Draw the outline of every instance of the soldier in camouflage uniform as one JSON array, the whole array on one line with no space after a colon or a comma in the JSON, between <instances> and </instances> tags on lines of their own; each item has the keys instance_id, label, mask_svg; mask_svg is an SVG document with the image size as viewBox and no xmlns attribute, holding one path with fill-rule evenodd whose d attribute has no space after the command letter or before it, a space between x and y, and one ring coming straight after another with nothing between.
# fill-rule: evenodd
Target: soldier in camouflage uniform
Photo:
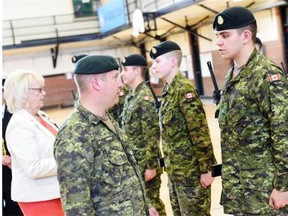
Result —
<instances>
[{"instance_id":1,"label":"soldier in camouflage uniform","mask_svg":"<svg viewBox=\"0 0 288 216\"><path fill-rule=\"evenodd\" d=\"M58 178L60 185L61 197L66 216L87 215L92 216L99 215L108 216L117 216L121 215L126 216L145 216L150 215L158 215L157 211L153 208L148 209L143 182L137 167L135 159L130 148L116 123L106 114L108 109L117 102L121 84L118 74L118 65L114 58L107 56L87 56L78 61L75 68L75 80L80 96L80 104L65 122L57 135L54 147L54 154L57 162L58 170Z\"/></svg>"},{"instance_id":2,"label":"soldier in camouflage uniform","mask_svg":"<svg viewBox=\"0 0 288 216\"><path fill-rule=\"evenodd\" d=\"M241 215L288 215L288 200L283 198L288 192L288 98L288 83L282 70L276 65L255 49L255 41L257 29L256 21L253 15L248 9L241 7L232 7L216 15L213 24L217 39L220 55L225 59L232 59L234 64L228 73L221 93L219 123L221 130L222 163L222 177L223 191L221 201L224 207L224 212L228 214Z\"/></svg>"},{"instance_id":3,"label":"soldier in camouflage uniform","mask_svg":"<svg viewBox=\"0 0 288 216\"><path fill-rule=\"evenodd\" d=\"M162 168L158 164L158 158L160 154L159 144L160 136L160 130L158 120L158 115L155 107L154 106L154 99L152 94L144 79L148 69L146 60L142 55L136 54L132 54L122 59L122 63L123 69L121 74L124 84L130 87L130 91L126 96L123 111L121 115L121 125L123 130L134 146L134 154L138 163L140 171L145 181L146 194L151 203L157 210L161 216L165 216L166 213L164 204L160 198L161 176L163 172Z\"/></svg>"},{"instance_id":4,"label":"soldier in camouflage uniform","mask_svg":"<svg viewBox=\"0 0 288 216\"><path fill-rule=\"evenodd\" d=\"M123 110L125 99L125 98L127 94L129 89L127 85L122 85L121 90L120 88L119 99L118 103L116 103L113 107L109 109L109 112L118 123L120 126L121 122L121 114Z\"/></svg>"},{"instance_id":5,"label":"soldier in camouflage uniform","mask_svg":"<svg viewBox=\"0 0 288 216\"><path fill-rule=\"evenodd\" d=\"M203 216L210 215L211 195L211 185L214 179L211 174L212 165L216 162L213 151L213 147L210 139L210 135L205 113L200 99L191 81L182 75L179 69L181 63L182 55L180 47L174 41L165 41L151 48L150 55L153 60L152 68L158 77L165 80L166 84L163 90L163 96L159 114L161 126L163 142L163 149L167 171L170 183L169 185L172 208L175 216Z\"/></svg>"}]
</instances>

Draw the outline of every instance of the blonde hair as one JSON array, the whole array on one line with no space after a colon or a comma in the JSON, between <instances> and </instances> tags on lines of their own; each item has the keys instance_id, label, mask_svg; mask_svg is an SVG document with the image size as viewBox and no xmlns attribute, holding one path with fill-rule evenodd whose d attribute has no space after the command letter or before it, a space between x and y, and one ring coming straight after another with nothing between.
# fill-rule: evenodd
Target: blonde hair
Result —
<instances>
[{"instance_id":1,"label":"blonde hair","mask_svg":"<svg viewBox=\"0 0 288 216\"><path fill-rule=\"evenodd\" d=\"M29 92L29 88L33 87L31 86L35 81L42 86L44 86L45 81L43 76L34 72L29 71L25 70L18 70L9 75L5 82L4 87L4 94L6 101L8 110L12 113L23 108L24 108Z\"/></svg>"},{"instance_id":2,"label":"blonde hair","mask_svg":"<svg viewBox=\"0 0 288 216\"><path fill-rule=\"evenodd\" d=\"M176 50L169 52L165 54L163 54L170 58L173 57L175 57L177 59L178 65L176 66L180 67L182 60L182 51L180 50Z\"/></svg>"}]
</instances>

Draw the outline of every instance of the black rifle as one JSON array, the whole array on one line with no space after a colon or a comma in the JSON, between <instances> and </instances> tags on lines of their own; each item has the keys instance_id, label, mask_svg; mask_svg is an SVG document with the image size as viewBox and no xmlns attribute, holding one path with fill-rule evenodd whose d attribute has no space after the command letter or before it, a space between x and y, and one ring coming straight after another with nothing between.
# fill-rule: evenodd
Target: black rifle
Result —
<instances>
[{"instance_id":1,"label":"black rifle","mask_svg":"<svg viewBox=\"0 0 288 216\"><path fill-rule=\"evenodd\" d=\"M158 99L150 83L150 80L148 80L147 79L146 84L150 90L153 96L154 100L154 105L157 111L158 113L159 111L159 109L161 105L161 103L162 102L158 101ZM165 162L163 157L162 157L160 152L158 152L158 163L160 167L165 169Z\"/></svg>"},{"instance_id":2,"label":"black rifle","mask_svg":"<svg viewBox=\"0 0 288 216\"><path fill-rule=\"evenodd\" d=\"M207 61L207 65L210 72L212 81L214 86L213 99L213 104L214 102L217 106L219 102L221 97L220 91L218 87L216 79L214 73L212 66L211 61ZM219 113L219 109L217 109L215 113L215 118L218 118Z\"/></svg>"},{"instance_id":3,"label":"black rifle","mask_svg":"<svg viewBox=\"0 0 288 216\"><path fill-rule=\"evenodd\" d=\"M210 72L211 78L214 86L214 90L215 92L219 92L219 90L216 79L214 73L212 66L211 61L207 61L207 65ZM220 99L221 98L217 99L219 98L214 98L214 101L212 101L216 104L218 104Z\"/></svg>"},{"instance_id":4,"label":"black rifle","mask_svg":"<svg viewBox=\"0 0 288 216\"><path fill-rule=\"evenodd\" d=\"M161 105L161 103L162 102L158 101L158 99L151 85L149 79L148 81L147 79L146 84L150 90L153 96L154 100L154 105L157 111L158 112Z\"/></svg>"},{"instance_id":5,"label":"black rifle","mask_svg":"<svg viewBox=\"0 0 288 216\"><path fill-rule=\"evenodd\" d=\"M214 72L212 66L211 62L209 61L207 61L207 65L209 69L211 76L211 77L214 87L213 100L214 98L213 103L215 103L217 105L219 103L221 96L220 91L218 87ZM212 177L222 176L222 164L216 164L212 166ZM218 118L219 113L219 109L217 109L215 113L215 118Z\"/></svg>"}]
</instances>

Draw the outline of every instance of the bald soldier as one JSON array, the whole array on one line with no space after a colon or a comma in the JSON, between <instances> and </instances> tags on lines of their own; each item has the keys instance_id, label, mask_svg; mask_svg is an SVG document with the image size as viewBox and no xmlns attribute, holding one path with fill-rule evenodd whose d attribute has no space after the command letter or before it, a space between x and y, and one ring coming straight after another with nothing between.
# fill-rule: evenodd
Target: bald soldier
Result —
<instances>
[{"instance_id":1,"label":"bald soldier","mask_svg":"<svg viewBox=\"0 0 288 216\"><path fill-rule=\"evenodd\" d=\"M214 180L211 174L212 165L216 162L213 151L213 147L210 139L210 135L205 113L201 101L195 88L190 80L183 76L179 69L182 58L182 53L178 44L172 41L165 41L151 48L150 55L153 60L152 68L160 79L164 79L166 84L163 90L163 96L159 113L163 143L163 148L168 177L170 182L169 186L170 192L170 197L174 216L203 216L210 215L211 195L211 185Z\"/></svg>"},{"instance_id":2,"label":"bald soldier","mask_svg":"<svg viewBox=\"0 0 288 216\"><path fill-rule=\"evenodd\" d=\"M223 59L233 60L233 65L226 76L221 94L221 98L219 106L220 111L218 119L221 132L222 163L222 177L223 191L221 201L225 213L236 215L288 215L287 200L288 183L288 82L282 70L255 48L257 25L255 18L249 10L243 7L231 7L216 15L212 25L217 38L216 43L219 48L219 52Z\"/></svg>"},{"instance_id":3,"label":"bald soldier","mask_svg":"<svg viewBox=\"0 0 288 216\"><path fill-rule=\"evenodd\" d=\"M76 63L74 71L74 79L76 83L79 94L80 101L79 105L65 122L57 135L54 147L54 153L57 163L58 169L57 173L59 182L62 202L65 211L65 215L69 216L84 215L117 216L126 215L141 216L153 215L158 216L157 211L153 208L148 209L145 195L145 191L141 176L136 165L136 161L125 138L113 120L107 113L108 109L117 103L121 85L118 75L118 65L114 58L109 56L104 56L96 55L94 56L87 56L81 59Z\"/></svg>"},{"instance_id":4,"label":"bald soldier","mask_svg":"<svg viewBox=\"0 0 288 216\"><path fill-rule=\"evenodd\" d=\"M131 142L134 148L133 150L141 173L145 182L146 194L151 203L157 210L161 216L165 216L166 214L164 204L160 198L161 176L163 172L162 168L158 164L158 158L160 154L159 144L160 140L160 130L156 108L154 106L154 99L151 91L145 82L145 76L148 71L148 67L146 59L141 55L137 54L133 54L123 58L121 63L123 68L121 74L123 82L125 85L129 86L129 93L126 95L123 110L121 116L121 127Z\"/></svg>"}]
</instances>

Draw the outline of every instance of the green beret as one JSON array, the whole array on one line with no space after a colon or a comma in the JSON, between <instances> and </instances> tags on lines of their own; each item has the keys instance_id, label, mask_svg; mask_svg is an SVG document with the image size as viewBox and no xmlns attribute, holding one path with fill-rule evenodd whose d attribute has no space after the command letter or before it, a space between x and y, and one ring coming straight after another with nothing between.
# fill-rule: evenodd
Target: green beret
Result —
<instances>
[{"instance_id":1,"label":"green beret","mask_svg":"<svg viewBox=\"0 0 288 216\"><path fill-rule=\"evenodd\" d=\"M73 62L71 63L76 63L78 61L82 58L88 56L85 54L81 54L79 55L73 56L71 60Z\"/></svg>"},{"instance_id":2,"label":"green beret","mask_svg":"<svg viewBox=\"0 0 288 216\"><path fill-rule=\"evenodd\" d=\"M130 55L126 57L122 58L121 64L124 66L147 66L147 62L145 58L141 55L137 54L133 54L131 55Z\"/></svg>"},{"instance_id":3,"label":"green beret","mask_svg":"<svg viewBox=\"0 0 288 216\"><path fill-rule=\"evenodd\" d=\"M181 52L181 49L178 44L172 41L165 41L161 43L155 46L154 45L150 51L150 56L152 59L156 59L157 57L169 52L177 50L180 50Z\"/></svg>"},{"instance_id":4,"label":"green beret","mask_svg":"<svg viewBox=\"0 0 288 216\"><path fill-rule=\"evenodd\" d=\"M254 15L246 8L245 7L235 6L236 7L231 7L216 15L213 22L213 28L215 31L219 31L231 29L237 29L248 25L254 22L256 22Z\"/></svg>"},{"instance_id":5,"label":"green beret","mask_svg":"<svg viewBox=\"0 0 288 216\"><path fill-rule=\"evenodd\" d=\"M115 59L114 58L110 56L98 55L90 55L92 56L87 56L83 58L82 58L76 63L74 71L74 74L87 74L85 75L94 74L99 74L109 72L113 70L118 70L119 66Z\"/></svg>"}]
</instances>

